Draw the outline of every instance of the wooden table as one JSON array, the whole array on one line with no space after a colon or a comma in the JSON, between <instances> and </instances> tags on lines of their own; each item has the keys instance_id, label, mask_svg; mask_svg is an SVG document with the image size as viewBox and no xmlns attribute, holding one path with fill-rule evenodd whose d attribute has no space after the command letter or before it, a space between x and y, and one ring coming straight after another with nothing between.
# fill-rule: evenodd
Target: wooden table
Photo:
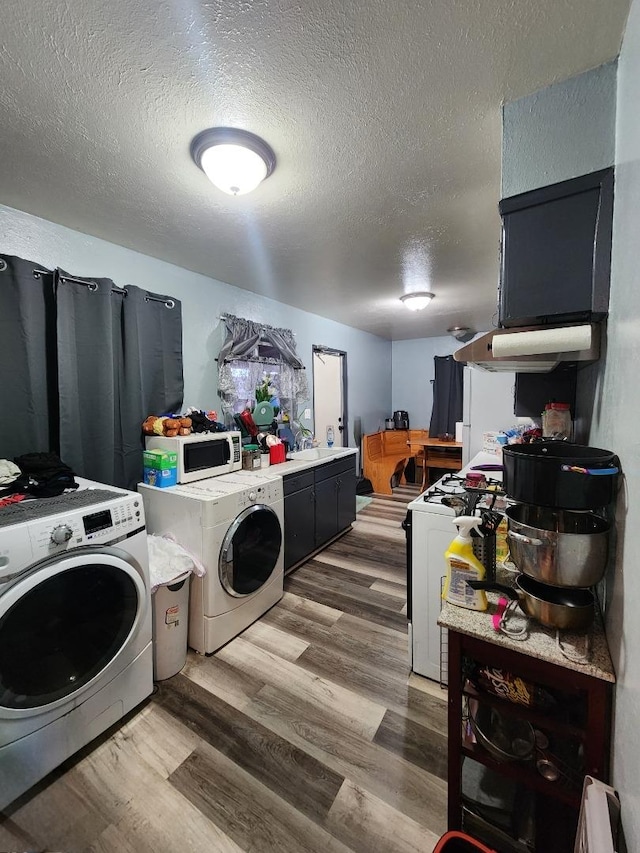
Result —
<instances>
[{"instance_id":1,"label":"wooden table","mask_svg":"<svg viewBox=\"0 0 640 853\"><path fill-rule=\"evenodd\" d=\"M462 443L453 441L446 442L435 438L413 438L407 441L412 456L423 455L423 472L421 488L424 491L428 478L427 472L429 468L437 468L458 471L462 468Z\"/></svg>"}]
</instances>

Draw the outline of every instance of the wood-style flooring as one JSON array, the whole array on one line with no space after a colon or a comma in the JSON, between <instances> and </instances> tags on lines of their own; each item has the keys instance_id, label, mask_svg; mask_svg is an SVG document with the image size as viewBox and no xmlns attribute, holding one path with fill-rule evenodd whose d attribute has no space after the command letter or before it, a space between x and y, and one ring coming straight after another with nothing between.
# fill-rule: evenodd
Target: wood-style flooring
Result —
<instances>
[{"instance_id":1,"label":"wood-style flooring","mask_svg":"<svg viewBox=\"0 0 640 853\"><path fill-rule=\"evenodd\" d=\"M97 853L160 853L178 851L220 851L224 853L349 853L430 853L446 826L446 698L438 685L409 673L406 617L405 536L400 524L417 487L400 487L389 498L377 496L358 515L352 530L286 579L284 599L253 625L213 656L203 657L190 652L183 672L159 684L155 695L125 721L65 764L0 816L0 851L93 851Z\"/></svg>"}]
</instances>

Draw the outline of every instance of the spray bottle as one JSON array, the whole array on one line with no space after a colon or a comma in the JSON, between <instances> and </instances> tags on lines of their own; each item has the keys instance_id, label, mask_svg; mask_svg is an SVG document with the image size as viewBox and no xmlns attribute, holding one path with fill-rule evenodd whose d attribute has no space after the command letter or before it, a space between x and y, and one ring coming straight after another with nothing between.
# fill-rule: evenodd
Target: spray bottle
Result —
<instances>
[{"instance_id":1,"label":"spray bottle","mask_svg":"<svg viewBox=\"0 0 640 853\"><path fill-rule=\"evenodd\" d=\"M452 520L458 529L458 534L453 540L444 555L447 563L447 572L443 594L443 598L450 603L470 609L482 611L486 610L488 605L485 591L471 589L465 581L474 580L482 581L485 577L485 569L481 562L474 556L472 538L470 533L473 528L477 530L482 520L478 517L470 516L460 516Z\"/></svg>"}]
</instances>

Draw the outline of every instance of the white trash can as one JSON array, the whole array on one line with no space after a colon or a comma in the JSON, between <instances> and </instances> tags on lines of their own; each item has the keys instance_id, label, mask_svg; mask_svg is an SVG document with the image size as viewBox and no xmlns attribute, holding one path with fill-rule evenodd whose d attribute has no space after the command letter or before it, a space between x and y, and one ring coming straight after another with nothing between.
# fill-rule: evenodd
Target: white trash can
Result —
<instances>
[{"instance_id":1,"label":"white trash can","mask_svg":"<svg viewBox=\"0 0 640 853\"><path fill-rule=\"evenodd\" d=\"M177 577L169 584L159 586L152 595L153 647L153 658L154 680L164 680L178 673L185 666L187 651L190 572L185 572Z\"/></svg>"}]
</instances>

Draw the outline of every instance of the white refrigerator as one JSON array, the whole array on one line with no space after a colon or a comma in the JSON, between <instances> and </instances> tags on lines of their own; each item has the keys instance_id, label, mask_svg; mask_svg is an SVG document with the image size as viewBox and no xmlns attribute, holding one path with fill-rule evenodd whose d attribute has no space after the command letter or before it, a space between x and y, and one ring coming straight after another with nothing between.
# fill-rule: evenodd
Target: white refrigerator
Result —
<instances>
[{"instance_id":1,"label":"white refrigerator","mask_svg":"<svg viewBox=\"0 0 640 853\"><path fill-rule=\"evenodd\" d=\"M463 404L463 446L462 459L463 465L467 465L474 456L482 450L484 432L503 430L518 422L514 413L515 387L515 372L493 372L466 365L464 369Z\"/></svg>"}]
</instances>

